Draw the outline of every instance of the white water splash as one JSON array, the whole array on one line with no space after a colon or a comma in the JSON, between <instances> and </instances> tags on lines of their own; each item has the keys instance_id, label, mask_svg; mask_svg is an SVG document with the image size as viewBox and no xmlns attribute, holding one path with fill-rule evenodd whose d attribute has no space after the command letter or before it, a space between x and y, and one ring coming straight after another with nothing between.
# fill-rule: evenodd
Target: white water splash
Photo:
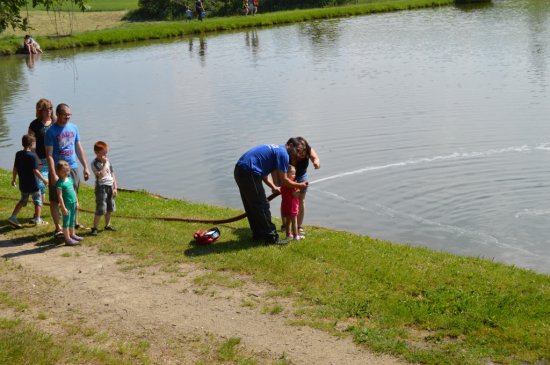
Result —
<instances>
[{"instance_id":1,"label":"white water splash","mask_svg":"<svg viewBox=\"0 0 550 365\"><path fill-rule=\"evenodd\" d=\"M550 209L525 209L513 215L515 218L519 218L523 216L537 216L550 215Z\"/></svg>"},{"instance_id":2,"label":"white water splash","mask_svg":"<svg viewBox=\"0 0 550 365\"><path fill-rule=\"evenodd\" d=\"M361 174L367 172L397 167L442 161L451 160L460 160L474 158L478 158L507 153L519 153L530 152L534 150L539 150L550 151L550 143L543 143L543 144L533 147L525 145L523 146L509 147L497 149L491 149L483 151L463 152L457 152L450 154L431 157L412 159L399 162L375 166L368 166L363 168L318 179L310 182L310 185L347 176Z\"/></svg>"}]
</instances>

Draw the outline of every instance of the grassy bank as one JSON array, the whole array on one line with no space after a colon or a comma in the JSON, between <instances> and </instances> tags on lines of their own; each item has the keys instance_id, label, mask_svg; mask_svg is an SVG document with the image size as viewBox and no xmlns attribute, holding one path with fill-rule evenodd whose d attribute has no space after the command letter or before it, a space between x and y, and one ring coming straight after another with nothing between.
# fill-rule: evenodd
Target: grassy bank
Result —
<instances>
[{"instance_id":1,"label":"grassy bank","mask_svg":"<svg viewBox=\"0 0 550 365\"><path fill-rule=\"evenodd\" d=\"M254 244L245 220L220 227L222 238L213 245L197 247L191 244L193 232L209 225L151 220L135 220L114 218L113 223L120 229L114 234L86 238L86 244L95 246L103 252L128 254L132 258L121 263L121 268L130 269L159 264L165 271L177 274L181 263L194 262L212 269L249 274L259 281L269 282L279 289L274 295L292 297L296 302L299 319L296 324L305 324L324 329L337 335L352 336L356 342L376 351L393 354L408 360L425 364L528 363L547 363L550 359L550 276L475 258L466 258L419 248L398 245L363 236L308 226L306 240L284 246L267 246ZM225 218L241 213L233 210L154 197L144 192L122 192L117 199L118 214L170 216L205 218ZM46 246L57 243L47 234L52 227L30 227L19 230L10 229L5 220L0 222L3 239L18 240L35 240ZM8 172L0 170L0 195L18 197L18 191L9 185L10 177ZM85 208L94 208L93 189L85 188L81 193L81 205ZM0 199L0 216L8 217L15 204L13 200ZM29 221L33 209L26 207L20 215L21 221ZM83 212L82 222L89 225L94 217ZM13 334L20 330L15 327Z\"/></svg>"},{"instance_id":2,"label":"grassy bank","mask_svg":"<svg viewBox=\"0 0 550 365\"><path fill-rule=\"evenodd\" d=\"M400 0L398 1L382 1L378 3L371 3L340 7L316 9L287 11L262 14L247 17L241 16L236 17L208 18L203 22L193 21L151 22L124 24L120 27L74 34L66 37L58 37L36 36L43 50L49 50L95 46L154 39L177 37L186 35L263 26L268 26L293 23L317 19L324 19L412 9L448 5L454 3L454 0ZM20 37L11 36L0 39L0 55L14 54L19 50L21 43Z\"/></svg>"}]
</instances>

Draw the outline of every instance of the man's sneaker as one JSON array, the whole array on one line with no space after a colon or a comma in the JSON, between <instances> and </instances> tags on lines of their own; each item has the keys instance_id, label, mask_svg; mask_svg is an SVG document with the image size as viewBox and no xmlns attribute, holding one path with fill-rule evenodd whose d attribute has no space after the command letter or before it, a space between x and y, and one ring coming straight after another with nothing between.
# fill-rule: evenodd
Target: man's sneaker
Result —
<instances>
[{"instance_id":1,"label":"man's sneaker","mask_svg":"<svg viewBox=\"0 0 550 365\"><path fill-rule=\"evenodd\" d=\"M64 238L64 233L61 231L58 231L54 232L54 238Z\"/></svg>"},{"instance_id":2,"label":"man's sneaker","mask_svg":"<svg viewBox=\"0 0 550 365\"><path fill-rule=\"evenodd\" d=\"M97 236L98 234L98 229L94 227L91 229L91 236Z\"/></svg>"},{"instance_id":3,"label":"man's sneaker","mask_svg":"<svg viewBox=\"0 0 550 365\"><path fill-rule=\"evenodd\" d=\"M301 235L305 235L305 231L303 227L301 226L299 226L298 229L299 234Z\"/></svg>"},{"instance_id":4,"label":"man's sneaker","mask_svg":"<svg viewBox=\"0 0 550 365\"><path fill-rule=\"evenodd\" d=\"M286 240L282 240L284 239L277 238L274 242L270 242L270 244L277 245L287 245L288 243L288 241Z\"/></svg>"},{"instance_id":5,"label":"man's sneaker","mask_svg":"<svg viewBox=\"0 0 550 365\"><path fill-rule=\"evenodd\" d=\"M109 225L107 226L105 226L105 230L110 231L116 231L116 230L113 226Z\"/></svg>"},{"instance_id":6,"label":"man's sneaker","mask_svg":"<svg viewBox=\"0 0 550 365\"><path fill-rule=\"evenodd\" d=\"M75 234L76 235L71 236L71 240L72 239L79 242L83 240L83 237L79 236Z\"/></svg>"},{"instance_id":7,"label":"man's sneaker","mask_svg":"<svg viewBox=\"0 0 550 365\"><path fill-rule=\"evenodd\" d=\"M21 228L23 227L17 219L13 217L11 217L7 220L9 224L16 228Z\"/></svg>"},{"instance_id":8,"label":"man's sneaker","mask_svg":"<svg viewBox=\"0 0 550 365\"><path fill-rule=\"evenodd\" d=\"M66 246L75 246L79 244L79 241L72 239L68 239L70 240L66 240L65 243Z\"/></svg>"}]
</instances>

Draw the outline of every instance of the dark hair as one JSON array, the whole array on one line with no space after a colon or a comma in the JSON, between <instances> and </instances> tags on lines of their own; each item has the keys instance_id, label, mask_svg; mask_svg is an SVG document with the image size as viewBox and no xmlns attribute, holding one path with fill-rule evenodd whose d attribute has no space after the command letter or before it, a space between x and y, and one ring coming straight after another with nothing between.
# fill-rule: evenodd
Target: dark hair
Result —
<instances>
[{"instance_id":1,"label":"dark hair","mask_svg":"<svg viewBox=\"0 0 550 365\"><path fill-rule=\"evenodd\" d=\"M311 148L309 144L305 139L305 138L298 136L300 137L293 137L288 140L286 144L288 145L292 145L294 154L297 155L296 147L300 145L304 146L305 150L306 150L306 154L305 159L309 159L311 155Z\"/></svg>"},{"instance_id":2,"label":"dark hair","mask_svg":"<svg viewBox=\"0 0 550 365\"><path fill-rule=\"evenodd\" d=\"M64 103L61 103L57 105L56 110L56 115L60 115L59 114L61 110L61 109L66 108L70 109L69 105L68 105Z\"/></svg>"},{"instance_id":3,"label":"dark hair","mask_svg":"<svg viewBox=\"0 0 550 365\"><path fill-rule=\"evenodd\" d=\"M37 141L36 140L35 137L28 134L24 134L22 138L22 146L25 148L31 147L33 142Z\"/></svg>"}]
</instances>

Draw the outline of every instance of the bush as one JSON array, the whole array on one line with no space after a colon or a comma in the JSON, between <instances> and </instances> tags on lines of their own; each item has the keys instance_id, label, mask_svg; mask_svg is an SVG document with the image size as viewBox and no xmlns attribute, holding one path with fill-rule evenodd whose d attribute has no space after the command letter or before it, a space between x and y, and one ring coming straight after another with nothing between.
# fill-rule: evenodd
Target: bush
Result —
<instances>
[{"instance_id":1,"label":"bush","mask_svg":"<svg viewBox=\"0 0 550 365\"><path fill-rule=\"evenodd\" d=\"M195 0L139 0L139 9L130 12L125 16L125 20L141 21L146 20L162 20L181 19L185 17L185 11L187 6L194 11L195 9ZM260 0L259 12L277 11L281 10L313 8L342 5L356 0ZM241 15L244 8L244 2L250 0L203 0L203 4L209 16L222 16Z\"/></svg>"}]
</instances>

